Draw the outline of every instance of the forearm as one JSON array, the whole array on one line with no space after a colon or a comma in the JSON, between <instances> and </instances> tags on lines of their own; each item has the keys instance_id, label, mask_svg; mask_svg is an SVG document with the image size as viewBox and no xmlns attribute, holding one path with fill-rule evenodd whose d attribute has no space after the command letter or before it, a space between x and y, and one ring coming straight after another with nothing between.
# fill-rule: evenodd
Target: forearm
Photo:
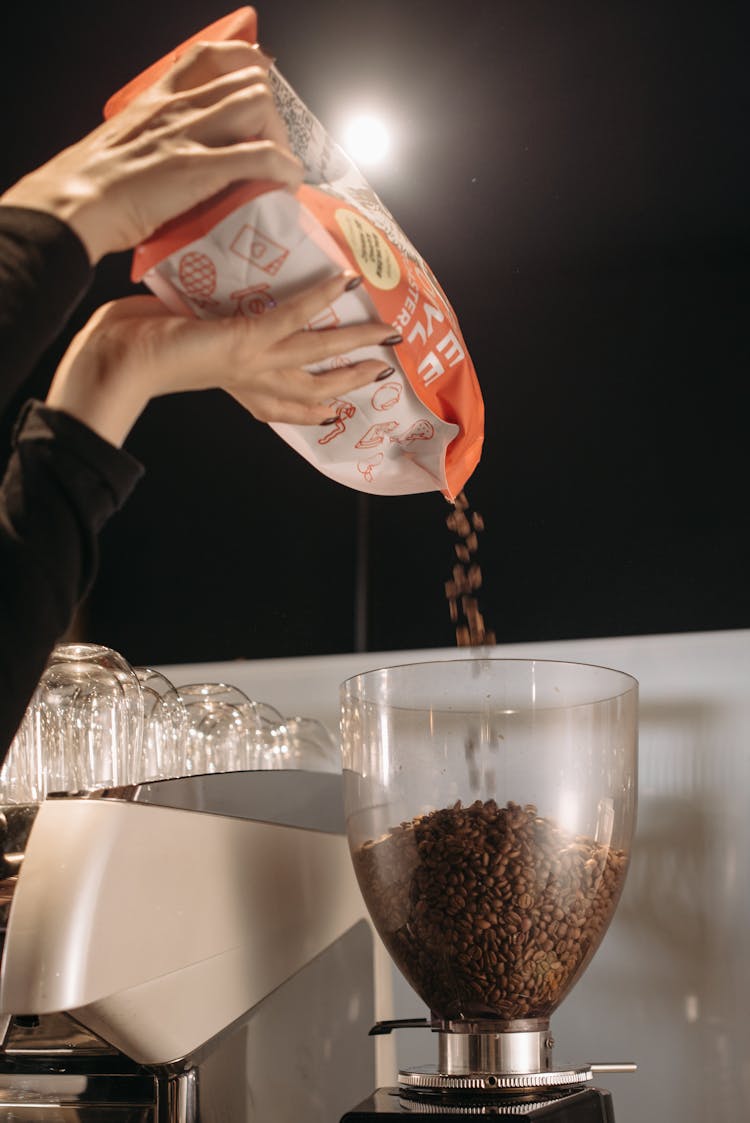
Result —
<instances>
[{"instance_id":1,"label":"forearm","mask_svg":"<svg viewBox=\"0 0 750 1123\"><path fill-rule=\"evenodd\" d=\"M121 447L130 431L147 404L150 396L143 388L143 380L135 374L129 378L127 364L123 361L112 361L110 354L86 356L88 361L76 362L80 342L76 339L58 367L46 399L46 406L63 412L89 428L102 439L117 448Z\"/></svg>"},{"instance_id":2,"label":"forearm","mask_svg":"<svg viewBox=\"0 0 750 1123\"><path fill-rule=\"evenodd\" d=\"M42 354L62 328L89 286L92 273L85 249L73 231L54 216L35 211L0 205L0 353L4 367L0 384L0 412L4 409Z\"/></svg>"},{"instance_id":3,"label":"forearm","mask_svg":"<svg viewBox=\"0 0 750 1123\"><path fill-rule=\"evenodd\" d=\"M0 205L43 213L61 221L73 231L85 249L88 260L93 266L102 254L98 252L89 233L92 212L96 210L96 201L89 183L82 176L71 173L66 176L56 173L46 165L26 175L10 187L0 198Z\"/></svg>"}]
</instances>

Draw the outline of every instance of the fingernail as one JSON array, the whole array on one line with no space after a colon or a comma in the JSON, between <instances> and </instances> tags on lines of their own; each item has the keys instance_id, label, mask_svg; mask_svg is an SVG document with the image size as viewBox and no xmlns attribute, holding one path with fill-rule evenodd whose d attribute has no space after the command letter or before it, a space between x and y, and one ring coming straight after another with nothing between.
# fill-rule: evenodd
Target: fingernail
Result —
<instances>
[{"instance_id":1,"label":"fingernail","mask_svg":"<svg viewBox=\"0 0 750 1123\"><path fill-rule=\"evenodd\" d=\"M339 420L337 416L333 416L324 420L320 424L323 426L328 426L334 424Z\"/></svg>"},{"instance_id":2,"label":"fingernail","mask_svg":"<svg viewBox=\"0 0 750 1123\"><path fill-rule=\"evenodd\" d=\"M391 366L382 371L381 373L376 376L375 381L377 382L381 381L394 374L395 374L395 368Z\"/></svg>"},{"instance_id":3,"label":"fingernail","mask_svg":"<svg viewBox=\"0 0 750 1123\"><path fill-rule=\"evenodd\" d=\"M356 288L362 283L363 279L362 275L355 275L346 283L345 287L345 291L350 291Z\"/></svg>"},{"instance_id":4,"label":"fingernail","mask_svg":"<svg viewBox=\"0 0 750 1123\"><path fill-rule=\"evenodd\" d=\"M403 342L403 336L400 334L393 334L388 337L382 340L382 345L395 345L399 344Z\"/></svg>"}]
</instances>

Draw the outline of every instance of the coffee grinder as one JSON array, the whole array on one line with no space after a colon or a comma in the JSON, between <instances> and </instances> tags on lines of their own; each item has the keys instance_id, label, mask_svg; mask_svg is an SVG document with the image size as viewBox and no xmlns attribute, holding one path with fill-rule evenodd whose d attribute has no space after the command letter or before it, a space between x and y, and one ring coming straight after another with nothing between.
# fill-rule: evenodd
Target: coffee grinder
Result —
<instances>
[{"instance_id":1,"label":"coffee grinder","mask_svg":"<svg viewBox=\"0 0 750 1123\"><path fill-rule=\"evenodd\" d=\"M430 1018L377 1024L371 1032L384 1034L399 1026L423 1025L437 1035L437 1063L399 1071L397 1088L382 1088L343 1117L342 1123L360 1122L426 1113L438 1119L511 1115L564 1123L614 1123L611 1093L589 1084L597 1073L634 1071L634 1064L567 1064L554 1059L550 1017L588 966L609 925L624 885L635 823L637 776L637 682L629 675L607 668L555 661L469 658L377 669L349 679L341 688L345 799L349 845L359 885L377 931L402 974L430 1010Z\"/></svg>"}]
</instances>

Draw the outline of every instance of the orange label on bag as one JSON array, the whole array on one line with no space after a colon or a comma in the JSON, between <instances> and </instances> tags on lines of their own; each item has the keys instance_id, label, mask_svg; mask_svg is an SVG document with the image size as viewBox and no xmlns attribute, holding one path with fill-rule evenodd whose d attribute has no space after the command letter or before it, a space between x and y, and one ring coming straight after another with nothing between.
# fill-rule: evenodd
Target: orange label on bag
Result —
<instances>
[{"instance_id":1,"label":"orange label on bag","mask_svg":"<svg viewBox=\"0 0 750 1123\"><path fill-rule=\"evenodd\" d=\"M480 459L484 430L484 405L475 372L453 310L431 274L409 259L363 216L323 191L303 185L297 193L300 200L349 257L353 266L361 271L370 297L383 321L393 323L405 340L398 348L399 361L419 399L439 417L459 426L460 433L446 449L446 478L451 499L460 491Z\"/></svg>"}]
</instances>

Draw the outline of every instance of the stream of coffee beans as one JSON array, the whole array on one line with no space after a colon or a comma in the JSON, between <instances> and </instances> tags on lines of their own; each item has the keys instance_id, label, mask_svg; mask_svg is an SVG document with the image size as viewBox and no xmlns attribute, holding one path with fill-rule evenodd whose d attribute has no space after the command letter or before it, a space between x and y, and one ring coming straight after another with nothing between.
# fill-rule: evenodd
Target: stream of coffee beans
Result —
<instances>
[{"instance_id":1,"label":"stream of coffee beans","mask_svg":"<svg viewBox=\"0 0 750 1123\"><path fill-rule=\"evenodd\" d=\"M383 837L364 843L354 854L355 872L379 933L400 970L436 1017L447 1020L522 1019L548 1017L579 976L594 952L619 899L627 866L627 855L585 836L569 836L550 819L539 816L534 805L498 805L493 799L435 810L389 830Z\"/></svg>"},{"instance_id":2,"label":"stream of coffee beans","mask_svg":"<svg viewBox=\"0 0 750 1123\"><path fill-rule=\"evenodd\" d=\"M445 594L448 602L450 618L455 626L457 646L493 645L497 642L495 632L486 629L484 619L479 607L478 592L482 585L482 573L476 557L478 549L478 534L484 530L484 521L481 515L471 508L465 492L461 491L456 497L451 510L446 519L446 524L456 537L454 551L457 560L453 567L452 579L445 583Z\"/></svg>"}]
</instances>

